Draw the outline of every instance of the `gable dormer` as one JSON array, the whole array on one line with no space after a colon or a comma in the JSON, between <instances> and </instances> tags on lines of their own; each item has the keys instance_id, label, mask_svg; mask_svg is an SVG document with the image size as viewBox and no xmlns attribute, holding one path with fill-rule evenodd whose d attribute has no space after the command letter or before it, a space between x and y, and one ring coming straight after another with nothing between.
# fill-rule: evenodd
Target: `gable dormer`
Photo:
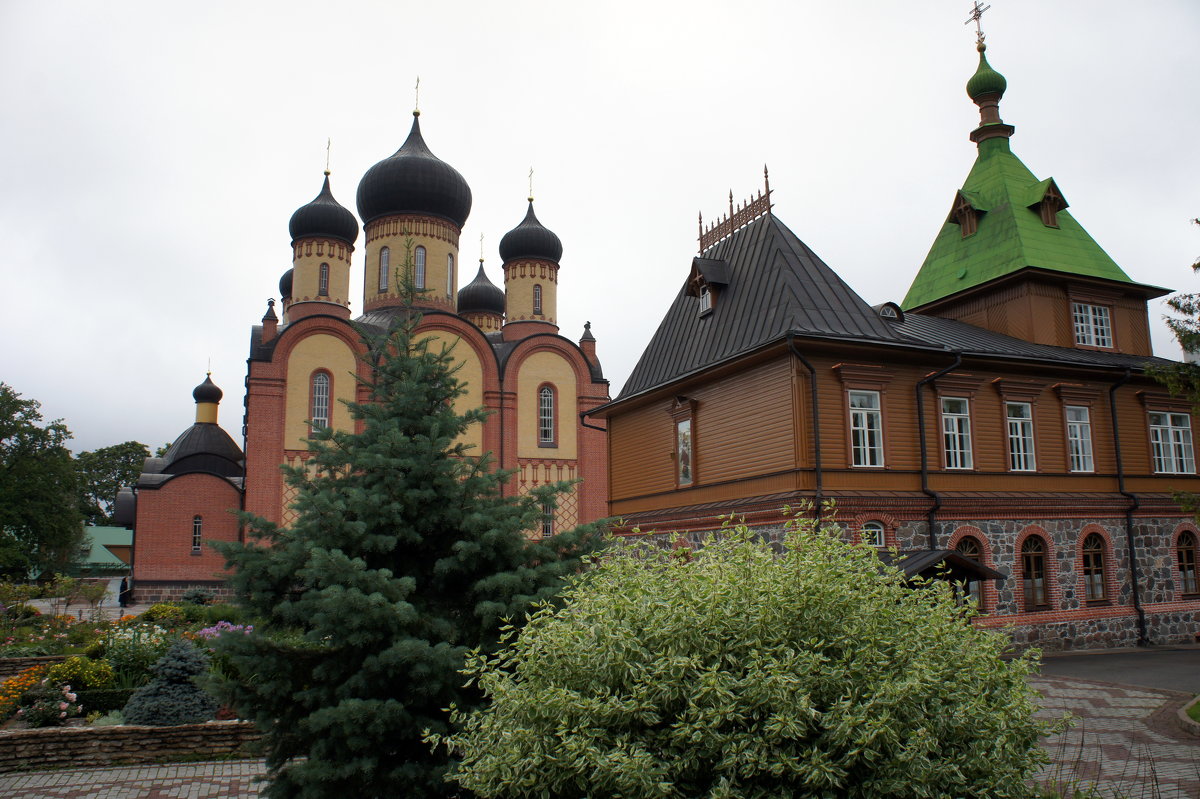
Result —
<instances>
[{"instance_id":1,"label":"gable dormer","mask_svg":"<svg viewBox=\"0 0 1200 799\"><path fill-rule=\"evenodd\" d=\"M1033 186L1026 206L1038 213L1045 227L1059 228L1057 216L1059 212L1068 208L1069 204L1057 186L1053 178L1047 178Z\"/></svg>"},{"instance_id":2,"label":"gable dormer","mask_svg":"<svg viewBox=\"0 0 1200 799\"><path fill-rule=\"evenodd\" d=\"M728 262L722 259L695 257L692 262L691 273L687 282L686 295L700 298L700 314L707 314L715 307L720 291L729 284L730 271Z\"/></svg>"},{"instance_id":3,"label":"gable dormer","mask_svg":"<svg viewBox=\"0 0 1200 799\"><path fill-rule=\"evenodd\" d=\"M956 193L954 203L947 219L947 223L958 225L963 239L976 233L978 229L979 219L985 212L980 206L980 200L977 194L960 189Z\"/></svg>"}]
</instances>

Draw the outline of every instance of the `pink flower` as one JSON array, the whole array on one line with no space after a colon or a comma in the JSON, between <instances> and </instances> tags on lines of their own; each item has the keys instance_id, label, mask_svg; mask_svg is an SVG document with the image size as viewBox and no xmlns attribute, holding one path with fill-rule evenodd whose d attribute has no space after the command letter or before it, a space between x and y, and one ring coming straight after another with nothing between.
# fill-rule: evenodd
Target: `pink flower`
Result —
<instances>
[{"instance_id":1,"label":"pink flower","mask_svg":"<svg viewBox=\"0 0 1200 799\"><path fill-rule=\"evenodd\" d=\"M65 718L67 714L64 712L60 712L59 717L60 718Z\"/></svg>"},{"instance_id":2,"label":"pink flower","mask_svg":"<svg viewBox=\"0 0 1200 799\"><path fill-rule=\"evenodd\" d=\"M76 702L76 693L66 693L65 695L66 699L70 702Z\"/></svg>"},{"instance_id":3,"label":"pink flower","mask_svg":"<svg viewBox=\"0 0 1200 799\"><path fill-rule=\"evenodd\" d=\"M68 703L66 702L60 702L59 701L58 706L61 711L65 711L68 707Z\"/></svg>"},{"instance_id":4,"label":"pink flower","mask_svg":"<svg viewBox=\"0 0 1200 799\"><path fill-rule=\"evenodd\" d=\"M20 716L24 714L24 709L18 709L16 713L17 716Z\"/></svg>"}]
</instances>

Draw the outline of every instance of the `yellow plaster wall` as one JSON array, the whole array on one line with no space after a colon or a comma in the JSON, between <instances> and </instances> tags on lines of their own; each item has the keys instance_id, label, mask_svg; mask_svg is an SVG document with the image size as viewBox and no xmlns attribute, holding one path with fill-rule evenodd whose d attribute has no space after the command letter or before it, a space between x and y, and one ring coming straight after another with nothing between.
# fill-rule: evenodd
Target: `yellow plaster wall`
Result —
<instances>
[{"instance_id":1,"label":"yellow plaster wall","mask_svg":"<svg viewBox=\"0 0 1200 799\"><path fill-rule=\"evenodd\" d=\"M519 261L505 265L506 321L538 320L556 323L557 315L557 279L556 268L541 262ZM542 286L542 313L538 315L533 314L533 288L535 284Z\"/></svg>"},{"instance_id":2,"label":"yellow plaster wall","mask_svg":"<svg viewBox=\"0 0 1200 799\"><path fill-rule=\"evenodd\" d=\"M423 246L426 250L426 274L425 285L429 292L428 296L435 298L450 297L452 301L456 298L458 286L458 275L461 270L458 248L449 242L439 238L415 235L410 236L402 235L382 236L369 242L366 249L366 261L364 287L364 303L385 296L397 296L397 274L406 262L408 239L412 239L412 256L414 270L416 247ZM385 246L390 247L388 291L381 295L379 291L379 252ZM446 295L447 257L450 253L455 257L455 272L451 295Z\"/></svg>"},{"instance_id":3,"label":"yellow plaster wall","mask_svg":"<svg viewBox=\"0 0 1200 799\"><path fill-rule=\"evenodd\" d=\"M577 389L574 369L563 356L555 352L544 351L535 353L521 363L517 384L518 442L518 458L552 458L573 459L577 458ZM557 447L542 447L538 445L537 428L538 403L537 390L544 383L552 383L556 389L557 413Z\"/></svg>"},{"instance_id":4,"label":"yellow plaster wall","mask_svg":"<svg viewBox=\"0 0 1200 799\"><path fill-rule=\"evenodd\" d=\"M356 359L353 351L344 341L331 335L318 333L303 339L290 353L287 368L285 434L284 449L305 449L309 428L307 423L310 415L310 383L313 372L323 368L331 376L331 392L330 403L331 425L338 430L353 430L353 421L348 410L342 400L354 400Z\"/></svg>"},{"instance_id":5,"label":"yellow plaster wall","mask_svg":"<svg viewBox=\"0 0 1200 799\"><path fill-rule=\"evenodd\" d=\"M482 365L474 349L454 335L442 332L433 332L426 336L430 339L429 348L431 352L438 352L441 346L452 346L452 356L456 364L461 365L454 375L466 392L457 399L454 406L459 413L483 407L483 372ZM477 457L484 454L483 443L483 425L477 424L472 426L457 440L471 447L469 454Z\"/></svg>"}]
</instances>

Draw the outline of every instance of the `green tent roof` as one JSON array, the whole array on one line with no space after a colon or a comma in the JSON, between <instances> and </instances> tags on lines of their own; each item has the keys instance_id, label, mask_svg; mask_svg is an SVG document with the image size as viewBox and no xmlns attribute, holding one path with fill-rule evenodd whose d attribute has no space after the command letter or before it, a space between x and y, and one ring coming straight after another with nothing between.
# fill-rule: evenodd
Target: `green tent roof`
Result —
<instances>
[{"instance_id":1,"label":"green tent roof","mask_svg":"<svg viewBox=\"0 0 1200 799\"><path fill-rule=\"evenodd\" d=\"M979 212L977 232L964 238L959 225L949 220L943 226L901 305L905 310L916 308L1031 267L1132 284L1131 280L1066 210L1057 211L1057 228L1045 225L1036 206L1052 183L1051 179L1040 180L1011 152L1008 137L1000 136L980 141L978 158L960 192Z\"/></svg>"}]
</instances>

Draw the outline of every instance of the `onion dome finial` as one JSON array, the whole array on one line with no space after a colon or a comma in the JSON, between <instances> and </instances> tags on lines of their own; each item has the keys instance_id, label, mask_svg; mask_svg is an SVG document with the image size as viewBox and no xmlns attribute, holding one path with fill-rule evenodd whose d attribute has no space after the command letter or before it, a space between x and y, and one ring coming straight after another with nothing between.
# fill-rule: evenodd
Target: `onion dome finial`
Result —
<instances>
[{"instance_id":1,"label":"onion dome finial","mask_svg":"<svg viewBox=\"0 0 1200 799\"><path fill-rule=\"evenodd\" d=\"M535 214L532 200L530 200L525 218L517 227L505 234L500 243L499 250L502 261L506 263L521 257L545 259L557 263L561 260L562 246L559 237L540 223Z\"/></svg>"},{"instance_id":2,"label":"onion dome finial","mask_svg":"<svg viewBox=\"0 0 1200 799\"><path fill-rule=\"evenodd\" d=\"M469 185L458 171L435 156L424 142L419 125L419 111L414 111L414 119L408 138L396 153L371 167L359 183L357 197L358 213L365 225L382 216L407 213L435 216L449 220L461 229L469 215L472 205L472 195Z\"/></svg>"},{"instance_id":3,"label":"onion dome finial","mask_svg":"<svg viewBox=\"0 0 1200 799\"><path fill-rule=\"evenodd\" d=\"M207 373L205 381L196 387L193 392L193 397L196 403L219 403L223 396L222 390L213 383L211 379L211 373Z\"/></svg>"},{"instance_id":4,"label":"onion dome finial","mask_svg":"<svg viewBox=\"0 0 1200 799\"><path fill-rule=\"evenodd\" d=\"M357 238L359 231L358 222L352 213L336 201L331 193L329 176L330 172L326 169L322 189L315 199L295 211L289 222L289 229L293 242L306 237L326 237L341 240L352 246Z\"/></svg>"},{"instance_id":5,"label":"onion dome finial","mask_svg":"<svg viewBox=\"0 0 1200 799\"><path fill-rule=\"evenodd\" d=\"M294 268L290 268L282 274L278 285L281 298L286 301L292 297L294 274Z\"/></svg>"},{"instance_id":6,"label":"onion dome finial","mask_svg":"<svg viewBox=\"0 0 1200 799\"><path fill-rule=\"evenodd\" d=\"M977 45L977 49L980 55L979 65L975 73L966 84L967 93L972 100L978 100L982 95L993 94L1002 96L1006 89L1007 83L1003 75L992 68L988 62L985 54L986 46L981 40Z\"/></svg>"}]
</instances>

